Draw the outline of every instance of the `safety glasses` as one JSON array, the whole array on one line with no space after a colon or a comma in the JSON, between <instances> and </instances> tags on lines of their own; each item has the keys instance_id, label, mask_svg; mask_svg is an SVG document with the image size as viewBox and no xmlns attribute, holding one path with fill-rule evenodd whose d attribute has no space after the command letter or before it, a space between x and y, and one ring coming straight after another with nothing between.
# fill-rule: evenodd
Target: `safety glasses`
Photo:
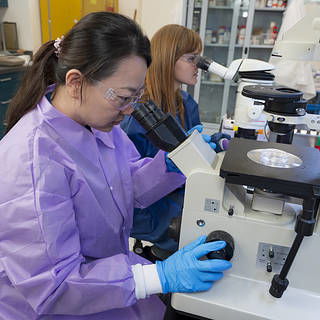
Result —
<instances>
[{"instance_id":1,"label":"safety glasses","mask_svg":"<svg viewBox=\"0 0 320 320\"><path fill-rule=\"evenodd\" d=\"M118 89L110 88L106 88L106 87L102 82L98 80L94 80L98 85L98 86L104 90L104 91L103 95L105 99L109 101L117 110L122 111L130 107L134 107L134 106L141 98L144 92L144 88L139 89L135 94L130 96L126 96L119 94Z\"/></svg>"},{"instance_id":2,"label":"safety glasses","mask_svg":"<svg viewBox=\"0 0 320 320\"><path fill-rule=\"evenodd\" d=\"M186 54L182 55L179 59L180 59L191 64L196 64L196 60L199 55L197 54Z\"/></svg>"}]
</instances>

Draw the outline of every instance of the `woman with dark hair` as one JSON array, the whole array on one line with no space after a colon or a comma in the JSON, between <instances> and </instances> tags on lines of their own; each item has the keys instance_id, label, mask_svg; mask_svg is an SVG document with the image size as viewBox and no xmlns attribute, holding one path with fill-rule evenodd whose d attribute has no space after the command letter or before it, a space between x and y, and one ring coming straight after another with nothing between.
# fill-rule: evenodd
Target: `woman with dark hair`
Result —
<instances>
[{"instance_id":1,"label":"woman with dark hair","mask_svg":"<svg viewBox=\"0 0 320 320\"><path fill-rule=\"evenodd\" d=\"M118 125L125 115L132 113L134 103L141 97L146 70L150 63L149 41L133 21L121 15L98 11L83 18L62 38L45 43L35 56L34 61L27 73L20 89L10 105L7 120L9 130L0 143L0 217L0 318L8 320L63 319L163 319L163 304L154 293L169 292L191 292L209 289L230 265L227 261L197 260L209 251L221 249L226 243L204 243L206 237L201 237L169 259L153 265L129 251L128 241L132 221L133 207L146 207L183 183L185 177L166 168L165 152L161 151L153 158L141 159L135 147Z\"/></svg>"},{"instance_id":2,"label":"woman with dark hair","mask_svg":"<svg viewBox=\"0 0 320 320\"><path fill-rule=\"evenodd\" d=\"M193 86L197 83L198 69L194 61L202 50L202 41L196 32L181 25L169 24L158 30L151 39L151 49L152 63L147 72L144 99L151 100L165 112L171 113L187 131L201 124L199 116L198 105L188 92L181 90L181 84ZM168 236L168 228L173 219L181 217L184 197L184 186L178 188L168 195L145 209L136 208L134 212L133 227L130 235L136 239L149 241L155 245L151 248L146 246L142 255L152 261L157 258L165 258L178 249L177 241ZM122 128L133 142L142 157L154 157L159 150L145 137L145 131L132 116L126 115L121 124ZM228 135L214 134L213 142L218 142L216 138L228 138ZM215 148L216 152L222 151L218 143Z\"/></svg>"}]
</instances>

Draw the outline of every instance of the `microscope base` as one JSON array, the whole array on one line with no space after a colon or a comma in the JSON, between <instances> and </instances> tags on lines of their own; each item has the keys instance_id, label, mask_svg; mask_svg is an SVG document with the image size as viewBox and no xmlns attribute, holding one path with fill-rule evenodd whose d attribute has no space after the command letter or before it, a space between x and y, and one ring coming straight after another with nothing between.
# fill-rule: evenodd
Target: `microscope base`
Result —
<instances>
[{"instance_id":1,"label":"microscope base","mask_svg":"<svg viewBox=\"0 0 320 320\"><path fill-rule=\"evenodd\" d=\"M272 297L269 293L270 282L256 281L249 279L226 274L222 281L216 282L210 291L191 294L174 294L171 302L174 309L210 319L219 320L288 320L299 320L303 319L314 320L319 319L320 309L320 296L312 292L294 288L289 286L281 298L279 299Z\"/></svg>"}]
</instances>

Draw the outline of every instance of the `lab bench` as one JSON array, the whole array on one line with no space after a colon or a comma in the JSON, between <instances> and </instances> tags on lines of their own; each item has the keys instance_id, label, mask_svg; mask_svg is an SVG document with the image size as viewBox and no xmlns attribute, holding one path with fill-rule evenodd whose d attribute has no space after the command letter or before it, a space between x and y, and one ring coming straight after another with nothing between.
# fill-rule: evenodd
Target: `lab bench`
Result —
<instances>
[{"instance_id":1,"label":"lab bench","mask_svg":"<svg viewBox=\"0 0 320 320\"><path fill-rule=\"evenodd\" d=\"M11 100L15 94L20 84L23 75L27 67L19 66L21 67L0 67L0 139L2 138L5 132L5 117L6 111Z\"/></svg>"}]
</instances>

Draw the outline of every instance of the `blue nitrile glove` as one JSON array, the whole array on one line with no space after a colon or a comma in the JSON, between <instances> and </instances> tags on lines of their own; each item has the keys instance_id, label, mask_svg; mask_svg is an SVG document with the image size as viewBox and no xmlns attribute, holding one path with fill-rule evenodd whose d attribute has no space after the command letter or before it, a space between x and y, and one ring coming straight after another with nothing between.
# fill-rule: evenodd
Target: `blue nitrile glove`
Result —
<instances>
[{"instance_id":1,"label":"blue nitrile glove","mask_svg":"<svg viewBox=\"0 0 320 320\"><path fill-rule=\"evenodd\" d=\"M213 150L215 150L216 146L216 144L211 140L211 136L206 134L202 134L202 137L204 141L208 143ZM189 135L195 130L197 130L200 134L203 130L203 125L196 125L196 126L190 129L187 133Z\"/></svg>"},{"instance_id":2,"label":"blue nitrile glove","mask_svg":"<svg viewBox=\"0 0 320 320\"><path fill-rule=\"evenodd\" d=\"M206 236L201 236L198 239L176 252L164 261L156 261L156 265L163 291L163 293L176 292L191 292L204 291L210 289L214 281L221 279L223 276L223 272L232 266L231 262L219 259L207 260L198 260L203 256L209 253L209 252L219 250L225 247L226 243L223 241L218 241L205 243Z\"/></svg>"},{"instance_id":3,"label":"blue nitrile glove","mask_svg":"<svg viewBox=\"0 0 320 320\"><path fill-rule=\"evenodd\" d=\"M215 133L210 137L212 142L216 144L216 146L215 150L217 153L228 149L229 141L230 139L231 141L231 137L230 135L225 133L218 132L216 133Z\"/></svg>"}]
</instances>

